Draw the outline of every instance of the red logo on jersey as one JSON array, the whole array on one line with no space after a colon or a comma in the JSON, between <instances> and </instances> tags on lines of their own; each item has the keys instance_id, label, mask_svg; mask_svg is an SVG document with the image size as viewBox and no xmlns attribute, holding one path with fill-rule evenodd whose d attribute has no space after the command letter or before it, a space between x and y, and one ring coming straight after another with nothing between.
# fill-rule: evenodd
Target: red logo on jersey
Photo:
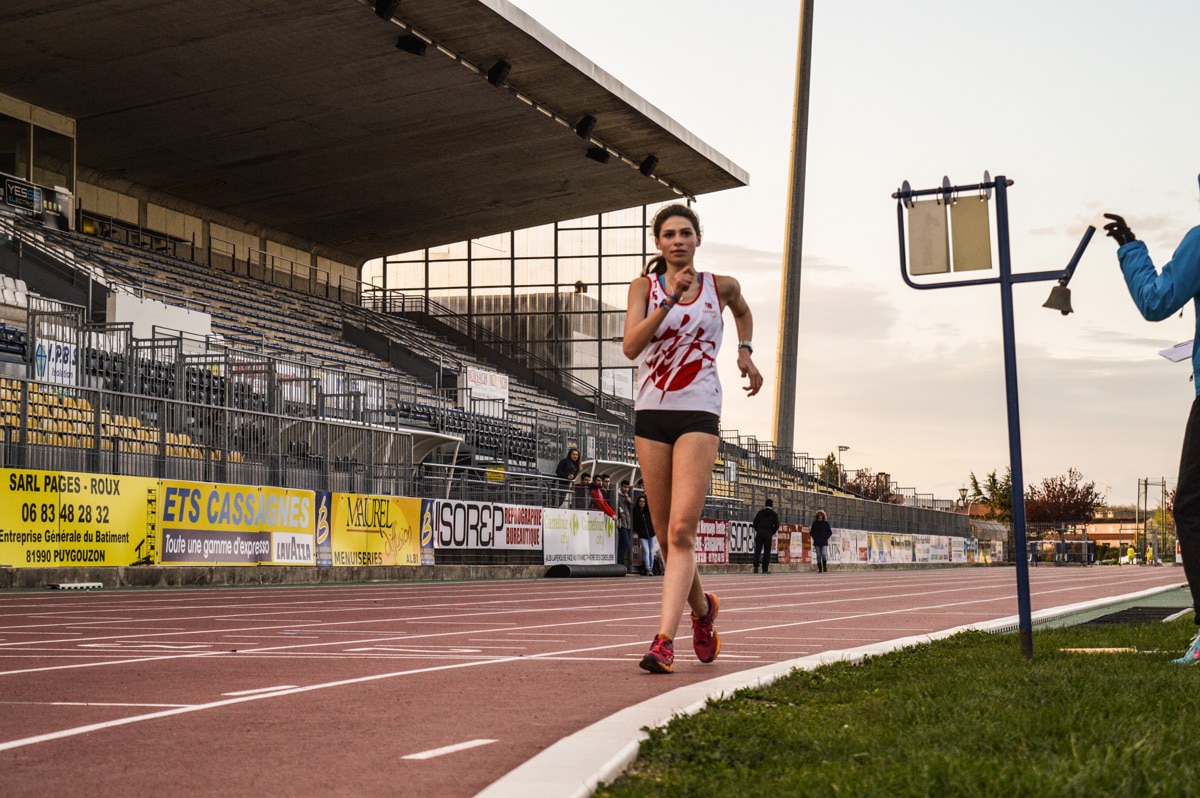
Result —
<instances>
[{"instance_id":1,"label":"red logo on jersey","mask_svg":"<svg viewBox=\"0 0 1200 798\"><path fill-rule=\"evenodd\" d=\"M704 366L715 362L712 342L703 340L705 328L698 328L692 337L683 335L678 327L672 327L655 337L651 343L660 345L654 355L646 360L644 366L650 370L650 381L664 394L681 390L691 384ZM681 326L685 326L691 317L684 315Z\"/></svg>"}]
</instances>

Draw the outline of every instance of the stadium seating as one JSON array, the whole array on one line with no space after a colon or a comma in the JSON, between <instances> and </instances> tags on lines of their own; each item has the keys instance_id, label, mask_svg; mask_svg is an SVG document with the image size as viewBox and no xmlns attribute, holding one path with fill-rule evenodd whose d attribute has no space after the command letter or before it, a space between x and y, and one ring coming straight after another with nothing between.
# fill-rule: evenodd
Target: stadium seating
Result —
<instances>
[{"instance_id":1,"label":"stadium seating","mask_svg":"<svg viewBox=\"0 0 1200 798\"><path fill-rule=\"evenodd\" d=\"M290 288L215 269L199 263L160 252L68 232L32 228L28 233L41 246L105 284L143 293L166 302L202 308L211 315L213 330L228 347L246 350L377 380L399 386L384 422L423 426L463 436L469 450L491 462L506 462L517 469L534 470L538 464L538 438L531 422L519 421L552 411L573 427L577 414L563 409L560 402L510 377L510 406L519 412L511 419L501 420L454 409L452 396L341 339L343 306L337 302ZM185 367L180 375L172 365L123 353L89 349L82 354L85 371L103 389L152 397L171 398L253 410L266 410L266 399L249 385L200 368ZM494 368L409 320L376 314L374 322L412 351L452 373L462 374L469 365L490 371ZM305 417L312 412L301 406L283 406L276 411ZM555 442L550 451L560 451L562 442Z\"/></svg>"}]
</instances>

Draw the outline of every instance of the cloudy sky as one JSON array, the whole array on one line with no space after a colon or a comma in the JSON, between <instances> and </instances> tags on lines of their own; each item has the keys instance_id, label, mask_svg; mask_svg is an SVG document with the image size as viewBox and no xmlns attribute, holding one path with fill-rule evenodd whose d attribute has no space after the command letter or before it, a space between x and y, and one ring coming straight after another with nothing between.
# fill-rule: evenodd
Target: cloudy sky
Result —
<instances>
[{"instance_id":1,"label":"cloudy sky","mask_svg":"<svg viewBox=\"0 0 1200 798\"><path fill-rule=\"evenodd\" d=\"M1200 60L1195 51L1200 5L1193 0L966 3L959 0L816 0L803 255L795 448L819 458L845 444L844 466L890 472L901 486L952 499L973 470L979 476L1009 465L999 292L995 286L915 292L900 281L894 193L904 179L917 188L980 182L985 169L1016 181L1009 192L1014 271L1061 270L1089 224L1102 228L1104 211L1121 212L1161 266L1188 228L1200 223ZM554 0L512 0L556 35L751 174L749 187L702 197L696 206L706 230L698 266L739 277L756 316L756 361L769 381L774 379L800 0L751 2L608 0L601 6ZM1193 309L1157 324L1141 320L1121 281L1113 243L1100 229L1071 283L1073 316L1041 308L1052 282L1014 287L1023 466L1027 485L1077 467L1113 504L1134 502L1141 477L1175 483L1183 427L1194 391L1187 363L1171 364L1156 352L1193 336ZM774 390L745 400L728 351L724 427L772 440Z\"/></svg>"}]
</instances>

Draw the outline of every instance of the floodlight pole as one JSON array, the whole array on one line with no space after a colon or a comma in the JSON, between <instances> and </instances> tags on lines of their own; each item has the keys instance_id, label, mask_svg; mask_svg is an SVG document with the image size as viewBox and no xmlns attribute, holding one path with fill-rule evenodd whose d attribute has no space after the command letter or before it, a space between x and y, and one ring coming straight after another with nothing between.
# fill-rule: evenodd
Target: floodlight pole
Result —
<instances>
[{"instance_id":1,"label":"floodlight pole","mask_svg":"<svg viewBox=\"0 0 1200 798\"><path fill-rule=\"evenodd\" d=\"M923 290L929 289L998 284L1000 288L1010 461L1013 525L1016 573L1020 648L1023 659L1033 659L1031 608L1028 575L1028 557L1020 431L1012 289L1012 283L1057 280L1065 288L1096 229L1090 225L1064 271L1012 274L1007 201L1007 188L1012 182L999 175L994 181L968 186L950 186L948 178L940 188L915 191L909 188L907 181L893 197L897 199L897 214L900 242L900 263L902 278L911 287ZM924 284L914 282L908 275L905 253L904 210L906 204L918 196L941 195L948 204L957 193L994 190L996 194L997 249L999 265L999 277Z\"/></svg>"}]
</instances>

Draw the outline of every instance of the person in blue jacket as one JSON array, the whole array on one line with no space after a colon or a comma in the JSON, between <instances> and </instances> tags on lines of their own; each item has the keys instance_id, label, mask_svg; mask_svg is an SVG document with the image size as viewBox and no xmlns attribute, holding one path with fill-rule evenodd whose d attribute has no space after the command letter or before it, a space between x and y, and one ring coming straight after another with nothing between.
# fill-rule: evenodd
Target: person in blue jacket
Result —
<instances>
[{"instance_id":1,"label":"person in blue jacket","mask_svg":"<svg viewBox=\"0 0 1200 798\"><path fill-rule=\"evenodd\" d=\"M1191 228L1177 247L1172 258L1160 271L1155 268L1144 242L1138 240L1120 215L1105 213L1110 221L1104 229L1117 243L1119 264L1133 301L1146 320L1157 321L1170 317L1190 301L1195 305L1197 318L1196 338L1200 340L1200 226ZM1185 574L1193 600L1194 620L1200 626L1200 345L1194 345L1192 357L1193 378L1197 394L1192 403L1184 434L1174 508L1177 536ZM1200 628L1185 655L1173 662L1182 665L1200 663Z\"/></svg>"}]
</instances>

